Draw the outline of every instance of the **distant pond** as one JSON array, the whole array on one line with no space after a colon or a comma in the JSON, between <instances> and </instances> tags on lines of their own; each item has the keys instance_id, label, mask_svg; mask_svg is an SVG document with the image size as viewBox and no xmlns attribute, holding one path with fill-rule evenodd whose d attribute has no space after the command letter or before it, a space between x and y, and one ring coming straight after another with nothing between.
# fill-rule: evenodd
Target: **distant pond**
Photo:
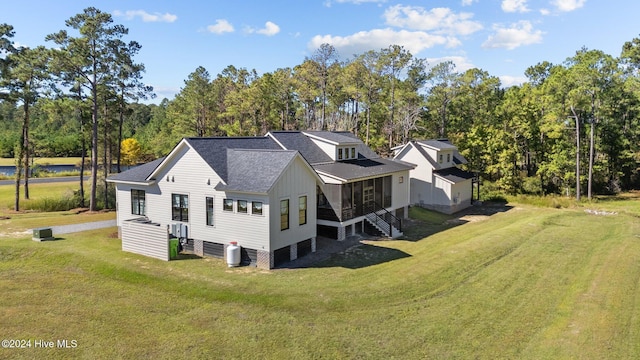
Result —
<instances>
[{"instance_id":1,"label":"distant pond","mask_svg":"<svg viewBox=\"0 0 640 360\"><path fill-rule=\"evenodd\" d=\"M81 169L75 165L38 165L37 167L42 171L55 173L58 172L74 171L78 171ZM13 176L15 173L15 166L0 166L0 174L3 174L7 176ZM127 166L121 165L121 172L136 166ZM90 171L90 167L86 167L85 172L87 175ZM116 172L116 167L115 164L112 168L112 172Z\"/></svg>"}]
</instances>

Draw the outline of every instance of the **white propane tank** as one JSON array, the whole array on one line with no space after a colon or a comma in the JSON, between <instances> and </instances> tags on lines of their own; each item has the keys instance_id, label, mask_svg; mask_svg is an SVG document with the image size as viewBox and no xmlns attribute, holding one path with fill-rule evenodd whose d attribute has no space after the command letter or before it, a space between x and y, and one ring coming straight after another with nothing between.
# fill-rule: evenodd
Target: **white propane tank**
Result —
<instances>
[{"instance_id":1,"label":"white propane tank","mask_svg":"<svg viewBox=\"0 0 640 360\"><path fill-rule=\"evenodd\" d=\"M227 259L228 267L235 267L240 265L241 259L241 250L240 246L237 245L237 242L233 241L228 246L226 251L227 253Z\"/></svg>"}]
</instances>

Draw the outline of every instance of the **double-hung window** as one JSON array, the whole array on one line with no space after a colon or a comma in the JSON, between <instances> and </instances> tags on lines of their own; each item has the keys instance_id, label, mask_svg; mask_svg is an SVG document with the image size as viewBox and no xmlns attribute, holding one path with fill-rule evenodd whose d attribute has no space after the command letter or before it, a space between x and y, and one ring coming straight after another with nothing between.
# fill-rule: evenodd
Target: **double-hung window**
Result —
<instances>
[{"instance_id":1,"label":"double-hung window","mask_svg":"<svg viewBox=\"0 0 640 360\"><path fill-rule=\"evenodd\" d=\"M178 194L172 194L172 220L177 221L188 222L189 218L189 202L188 195Z\"/></svg>"},{"instance_id":2,"label":"double-hung window","mask_svg":"<svg viewBox=\"0 0 640 360\"><path fill-rule=\"evenodd\" d=\"M146 215L145 202L145 191L141 190L131 189L131 213L135 215Z\"/></svg>"},{"instance_id":3,"label":"double-hung window","mask_svg":"<svg viewBox=\"0 0 640 360\"><path fill-rule=\"evenodd\" d=\"M214 224L214 218L213 220L214 214L214 201L213 197L206 197L206 225L209 226L213 226Z\"/></svg>"},{"instance_id":4,"label":"double-hung window","mask_svg":"<svg viewBox=\"0 0 640 360\"><path fill-rule=\"evenodd\" d=\"M299 199L299 225L305 225L307 222L307 196L300 196Z\"/></svg>"},{"instance_id":5,"label":"double-hung window","mask_svg":"<svg viewBox=\"0 0 640 360\"><path fill-rule=\"evenodd\" d=\"M284 230L289 229L289 199L285 199L280 201L281 230Z\"/></svg>"}]
</instances>

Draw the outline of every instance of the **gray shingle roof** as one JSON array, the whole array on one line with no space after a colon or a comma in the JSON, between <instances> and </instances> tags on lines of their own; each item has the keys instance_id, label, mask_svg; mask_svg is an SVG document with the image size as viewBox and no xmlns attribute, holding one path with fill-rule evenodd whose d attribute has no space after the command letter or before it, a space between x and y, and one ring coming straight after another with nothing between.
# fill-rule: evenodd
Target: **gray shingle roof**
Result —
<instances>
[{"instance_id":1,"label":"gray shingle roof","mask_svg":"<svg viewBox=\"0 0 640 360\"><path fill-rule=\"evenodd\" d=\"M418 143L435 148L439 150L453 150L457 148L449 142L448 141L434 140L417 140Z\"/></svg>"},{"instance_id":2,"label":"gray shingle roof","mask_svg":"<svg viewBox=\"0 0 640 360\"><path fill-rule=\"evenodd\" d=\"M449 167L451 168L446 168L434 171L435 174L451 182L457 183L474 178L474 174L460 169L456 167Z\"/></svg>"},{"instance_id":3,"label":"gray shingle roof","mask_svg":"<svg viewBox=\"0 0 640 360\"><path fill-rule=\"evenodd\" d=\"M152 161L135 167L121 173L110 176L107 180L117 182L121 181L124 182L137 182L144 183L151 174L160 164L165 158L163 157Z\"/></svg>"},{"instance_id":4,"label":"gray shingle roof","mask_svg":"<svg viewBox=\"0 0 640 360\"><path fill-rule=\"evenodd\" d=\"M216 186L216 190L223 191L238 191L243 192L266 193L270 190L282 173L297 154L297 151L281 150L257 150L235 149L227 149L228 172L227 185L221 183Z\"/></svg>"},{"instance_id":5,"label":"gray shingle roof","mask_svg":"<svg viewBox=\"0 0 640 360\"><path fill-rule=\"evenodd\" d=\"M330 163L312 165L316 171L332 175L344 180L352 180L369 177L380 176L394 172L413 169L414 166L404 162L400 162L382 158L374 159L363 159L342 161Z\"/></svg>"},{"instance_id":6,"label":"gray shingle roof","mask_svg":"<svg viewBox=\"0 0 640 360\"><path fill-rule=\"evenodd\" d=\"M312 140L301 132L297 131L275 131L270 134L287 149L290 150L297 150L309 164L324 163L333 161L330 157L316 145L314 144Z\"/></svg>"},{"instance_id":7,"label":"gray shingle roof","mask_svg":"<svg viewBox=\"0 0 640 360\"><path fill-rule=\"evenodd\" d=\"M334 143L341 144L350 144L361 143L361 140L354 136L349 136L353 134L346 132L341 132L319 131L304 131L304 133L318 137Z\"/></svg>"},{"instance_id":8,"label":"gray shingle roof","mask_svg":"<svg viewBox=\"0 0 640 360\"><path fill-rule=\"evenodd\" d=\"M416 140L417 143L435 148L439 150L452 150L457 148L454 145L447 141L437 140Z\"/></svg>"},{"instance_id":9,"label":"gray shingle roof","mask_svg":"<svg viewBox=\"0 0 640 360\"><path fill-rule=\"evenodd\" d=\"M281 147L272 139L268 137L213 137L211 138L185 138L186 142L198 153L226 183L228 179L228 173L227 149L250 149L255 150L259 149L270 150L281 150ZM269 166L268 162L260 165L263 169Z\"/></svg>"}]
</instances>

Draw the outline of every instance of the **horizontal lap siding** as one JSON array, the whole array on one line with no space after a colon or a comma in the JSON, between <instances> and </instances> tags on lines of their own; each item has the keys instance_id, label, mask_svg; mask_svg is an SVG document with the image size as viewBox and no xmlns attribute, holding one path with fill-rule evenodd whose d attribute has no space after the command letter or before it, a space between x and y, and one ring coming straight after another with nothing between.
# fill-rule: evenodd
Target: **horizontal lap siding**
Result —
<instances>
[{"instance_id":1,"label":"horizontal lap siding","mask_svg":"<svg viewBox=\"0 0 640 360\"><path fill-rule=\"evenodd\" d=\"M266 196L250 194L227 192L229 193L219 193L215 196L214 203L214 227L209 227L203 235L202 240L226 244L235 241L239 246L258 250L267 249L269 240L268 221L270 209L269 198ZM257 215L251 214L251 205L252 201L263 202L262 215ZM238 200L243 200L247 201L248 210L247 214L237 212L237 204ZM234 208L232 212L223 210L223 200L225 198L234 200Z\"/></svg>"},{"instance_id":2,"label":"horizontal lap siding","mask_svg":"<svg viewBox=\"0 0 640 360\"><path fill-rule=\"evenodd\" d=\"M122 226L122 250L155 258L167 261L169 260L169 254L168 235L165 227L146 224L141 224L125 221Z\"/></svg>"}]
</instances>

